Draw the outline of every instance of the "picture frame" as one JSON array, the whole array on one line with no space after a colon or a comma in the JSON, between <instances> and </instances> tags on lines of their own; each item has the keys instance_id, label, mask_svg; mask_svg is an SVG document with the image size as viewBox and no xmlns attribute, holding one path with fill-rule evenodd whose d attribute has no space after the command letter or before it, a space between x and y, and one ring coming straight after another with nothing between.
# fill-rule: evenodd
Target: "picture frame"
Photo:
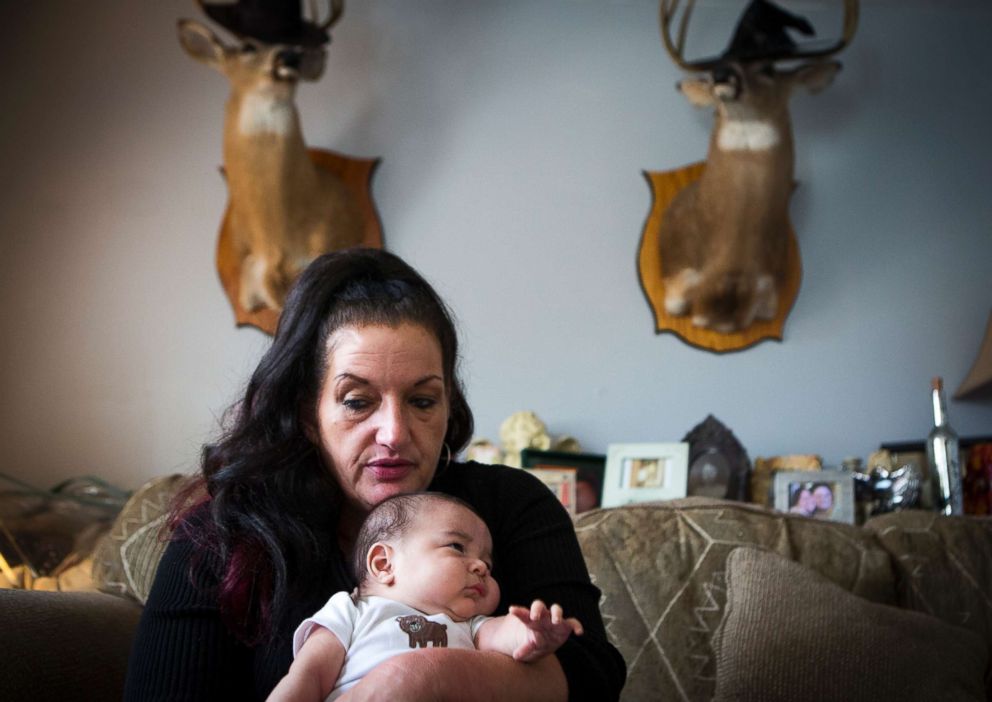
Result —
<instances>
[{"instance_id":1,"label":"picture frame","mask_svg":"<svg viewBox=\"0 0 992 702\"><path fill-rule=\"evenodd\" d=\"M774 474L774 508L780 511L820 520L855 523L856 508L853 476L849 471L830 469L817 471L779 471Z\"/></svg>"},{"instance_id":2,"label":"picture frame","mask_svg":"<svg viewBox=\"0 0 992 702\"><path fill-rule=\"evenodd\" d=\"M575 468L559 467L541 467L525 469L544 483L555 495L571 516L577 515L576 498L577 472Z\"/></svg>"},{"instance_id":3,"label":"picture frame","mask_svg":"<svg viewBox=\"0 0 992 702\"><path fill-rule=\"evenodd\" d=\"M602 507L613 507L640 502L675 499L686 496L688 467L689 445L685 442L647 443L613 444L608 445Z\"/></svg>"},{"instance_id":4,"label":"picture frame","mask_svg":"<svg viewBox=\"0 0 992 702\"><path fill-rule=\"evenodd\" d=\"M575 470L575 496L573 502L576 514L602 506L606 454L542 450L526 448L521 451L521 465L526 470L571 468Z\"/></svg>"},{"instance_id":5,"label":"picture frame","mask_svg":"<svg viewBox=\"0 0 992 702\"><path fill-rule=\"evenodd\" d=\"M719 498L746 502L749 498L751 464L746 451L730 429L711 414L683 436L683 441L689 444L689 463L687 483L687 495Z\"/></svg>"},{"instance_id":6,"label":"picture frame","mask_svg":"<svg viewBox=\"0 0 992 702\"><path fill-rule=\"evenodd\" d=\"M766 457L759 456L755 458L749 482L750 486L750 503L772 508L774 504L774 475L780 471L820 471L823 466L821 457L815 454L788 454Z\"/></svg>"}]
</instances>

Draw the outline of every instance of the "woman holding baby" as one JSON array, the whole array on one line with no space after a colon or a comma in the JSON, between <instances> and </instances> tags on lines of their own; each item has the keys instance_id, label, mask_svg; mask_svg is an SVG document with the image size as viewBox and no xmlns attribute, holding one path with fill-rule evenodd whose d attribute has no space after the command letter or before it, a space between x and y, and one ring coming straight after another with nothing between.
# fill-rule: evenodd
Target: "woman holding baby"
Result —
<instances>
[{"instance_id":1,"label":"woman holding baby","mask_svg":"<svg viewBox=\"0 0 992 702\"><path fill-rule=\"evenodd\" d=\"M626 674L623 659L608 641L598 607L599 591L591 583L569 516L546 487L524 471L453 460L473 435L473 419L457 375L458 342L450 314L431 286L401 259L384 251L357 249L320 256L302 275L288 297L273 343L258 365L220 440L204 449L201 474L174 518L174 533L164 555L132 651L126 699L264 699L291 667L293 631L337 592L351 592L358 584L348 562L360 527L371 509L390 496L429 490L464 500L482 519L492 538L492 575L501 587L497 613L536 601L556 603L582 624L583 636L572 636L552 654L528 663L491 651L430 647L401 654L373 668L342 700L609 700L618 698Z\"/></svg>"}]
</instances>

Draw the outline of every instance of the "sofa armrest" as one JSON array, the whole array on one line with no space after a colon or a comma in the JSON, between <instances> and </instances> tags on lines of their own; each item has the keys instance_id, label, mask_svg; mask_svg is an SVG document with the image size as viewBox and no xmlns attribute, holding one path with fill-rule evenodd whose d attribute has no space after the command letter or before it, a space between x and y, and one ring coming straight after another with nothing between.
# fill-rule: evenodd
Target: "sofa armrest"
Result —
<instances>
[{"instance_id":1,"label":"sofa armrest","mask_svg":"<svg viewBox=\"0 0 992 702\"><path fill-rule=\"evenodd\" d=\"M55 592L0 589L0 659L2 666L0 677L0 700L30 699L37 702L52 700L121 700L131 643L141 614L141 606L128 599L98 592Z\"/></svg>"}]
</instances>

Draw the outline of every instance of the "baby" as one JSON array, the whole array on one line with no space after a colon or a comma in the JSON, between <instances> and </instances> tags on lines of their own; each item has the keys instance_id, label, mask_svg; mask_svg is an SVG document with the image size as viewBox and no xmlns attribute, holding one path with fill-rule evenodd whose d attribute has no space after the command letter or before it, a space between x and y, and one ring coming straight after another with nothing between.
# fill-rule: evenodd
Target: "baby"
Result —
<instances>
[{"instance_id":1,"label":"baby","mask_svg":"<svg viewBox=\"0 0 992 702\"><path fill-rule=\"evenodd\" d=\"M320 611L300 625L293 638L294 664L270 696L268 700L335 700L381 662L401 653L427 646L499 651L521 662L531 662L556 651L572 634L581 635L583 629L577 619L564 617L561 607L536 600L530 607L510 606L508 615L490 618L500 599L499 587L492 577L492 538L486 525L472 508L457 498L439 493L417 493L390 497L370 511L356 539L353 566L359 586L354 595L337 592Z\"/></svg>"}]
</instances>

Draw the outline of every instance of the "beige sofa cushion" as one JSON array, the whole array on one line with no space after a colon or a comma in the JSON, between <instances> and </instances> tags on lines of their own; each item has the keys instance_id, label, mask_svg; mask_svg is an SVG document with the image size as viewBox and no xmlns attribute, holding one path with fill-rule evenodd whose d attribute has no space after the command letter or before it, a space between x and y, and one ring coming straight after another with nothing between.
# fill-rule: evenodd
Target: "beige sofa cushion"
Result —
<instances>
[{"instance_id":1,"label":"beige sofa cushion","mask_svg":"<svg viewBox=\"0 0 992 702\"><path fill-rule=\"evenodd\" d=\"M852 702L872 702L888 699L904 702L964 702L985 699L986 644L978 635L925 614L869 602L851 594L811 570L768 551L743 546L732 551L727 560L727 602L725 619L713 641L717 656L716 702L791 702L798 699Z\"/></svg>"},{"instance_id":2,"label":"beige sofa cushion","mask_svg":"<svg viewBox=\"0 0 992 702\"><path fill-rule=\"evenodd\" d=\"M709 700L715 692L716 662L710 639L722 619L726 602L725 563L730 551L742 545L757 545L808 566L843 589L875 602L893 603L896 583L888 554L876 544L871 535L854 526L787 515L748 504L698 498L590 511L576 517L576 531L594 582L603 592L601 606L608 633L628 664L628 680L623 693L624 700L673 699Z\"/></svg>"},{"instance_id":3,"label":"beige sofa cushion","mask_svg":"<svg viewBox=\"0 0 992 702\"><path fill-rule=\"evenodd\" d=\"M899 576L898 597L900 606L934 615L947 622L965 627L979 634L987 642L992 641L992 518L968 517L940 517L934 513L922 511L904 511L877 517L868 521L864 528L875 533L880 544L890 552Z\"/></svg>"}]
</instances>

